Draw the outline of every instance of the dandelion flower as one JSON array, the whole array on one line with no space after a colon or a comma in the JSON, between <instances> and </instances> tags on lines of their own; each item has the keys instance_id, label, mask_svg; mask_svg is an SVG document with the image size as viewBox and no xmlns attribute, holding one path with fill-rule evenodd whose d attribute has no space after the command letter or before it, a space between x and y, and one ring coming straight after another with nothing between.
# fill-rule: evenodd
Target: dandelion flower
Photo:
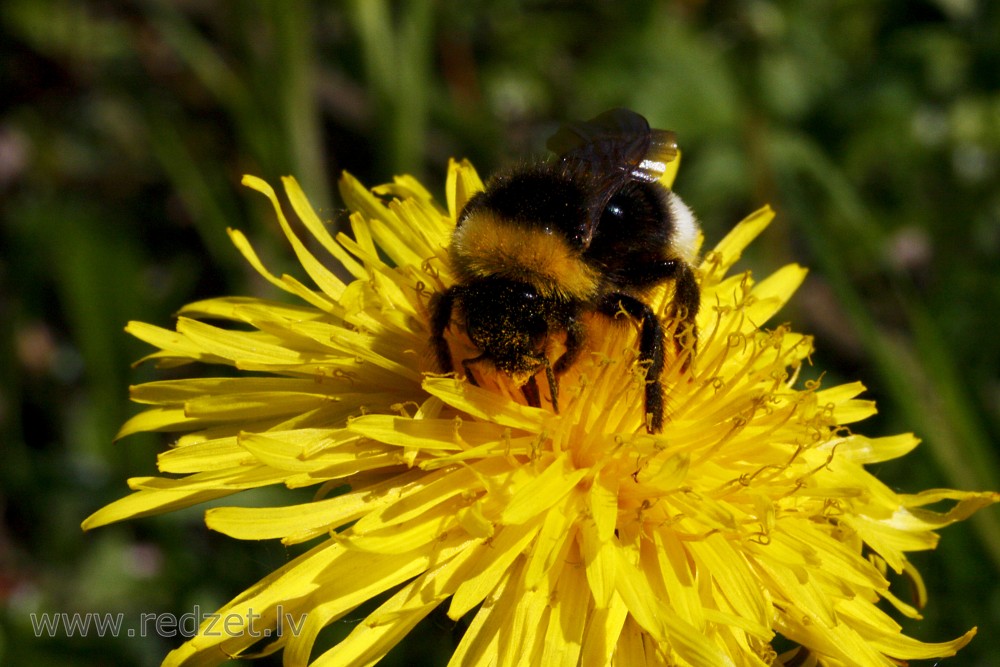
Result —
<instances>
[{"instance_id":1,"label":"dandelion flower","mask_svg":"<svg viewBox=\"0 0 1000 667\"><path fill-rule=\"evenodd\" d=\"M647 433L634 327L594 321L588 350L561 381L560 412L528 405L517 388L498 381L481 385L435 373L429 341L428 300L453 283L446 252L457 214L483 183L468 163L451 163L445 209L410 176L369 191L345 174L340 187L349 209L351 234L331 235L294 179L283 179L287 201L311 239L299 237L271 186L249 175L243 183L267 197L311 284L268 272L241 232L229 231L238 250L265 279L294 298L296 304L244 297L212 298L182 308L174 331L133 321L126 330L158 349L147 357L166 367L194 362L232 366L237 376L159 381L132 387L132 399L148 408L124 424L120 436L142 431L180 432L175 445L158 458L163 477L131 478L132 493L87 518L84 528L172 510L270 485L316 488L312 502L269 508L216 506L205 513L209 528L243 540L277 539L310 547L218 610L224 617L251 619L236 632L201 631L166 657L165 665L216 664L235 656L283 650L286 665L361 665L375 662L439 605L452 619L470 618L451 664L622 665L883 665L952 655L973 638L975 630L943 643L924 643L904 635L883 604L916 618L924 589L906 554L935 548L938 530L997 500L996 494L937 490L909 495L892 491L865 470L865 465L900 457L918 445L912 434L870 439L847 428L876 412L859 382L829 387L796 379L813 341L783 325L763 328L799 286L806 272L793 264L762 280L730 269L774 215L766 208L749 216L709 252L697 268L702 296L698 357L690 364L672 358L663 373L669 418L661 434ZM321 630L376 597L381 602L348 636L317 656L312 649ZM889 591L890 570L914 581L919 598L912 606ZM649 302L660 315L667 313L671 287L665 286ZM288 616L304 621L296 633L275 631ZM780 636L797 648L778 656L774 642ZM946 512L926 509L939 501L953 502Z\"/></svg>"}]
</instances>

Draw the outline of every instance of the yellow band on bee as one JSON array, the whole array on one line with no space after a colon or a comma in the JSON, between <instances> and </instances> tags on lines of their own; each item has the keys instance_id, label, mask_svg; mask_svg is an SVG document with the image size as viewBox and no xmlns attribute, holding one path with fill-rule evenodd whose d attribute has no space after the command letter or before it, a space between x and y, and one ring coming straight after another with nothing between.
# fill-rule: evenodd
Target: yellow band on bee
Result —
<instances>
[{"instance_id":1,"label":"yellow band on bee","mask_svg":"<svg viewBox=\"0 0 1000 667\"><path fill-rule=\"evenodd\" d=\"M596 271L585 263L578 252L571 248L562 233L545 230L541 225L528 225L507 220L490 211L483 210L475 212L463 221L454 234L451 250L454 266L469 279L497 276L532 284L545 296L561 296L579 299L589 299L597 293L599 277Z\"/></svg>"}]
</instances>

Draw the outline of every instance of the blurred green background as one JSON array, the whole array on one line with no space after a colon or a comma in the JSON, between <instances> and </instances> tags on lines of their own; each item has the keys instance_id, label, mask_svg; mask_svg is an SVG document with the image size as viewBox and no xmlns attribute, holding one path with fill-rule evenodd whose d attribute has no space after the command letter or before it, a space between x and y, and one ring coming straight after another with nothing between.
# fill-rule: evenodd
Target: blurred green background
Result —
<instances>
[{"instance_id":1,"label":"blurred green background","mask_svg":"<svg viewBox=\"0 0 1000 667\"><path fill-rule=\"evenodd\" d=\"M167 376L148 367L129 368L148 349L122 332L130 318L170 326L173 311L189 300L224 294L271 294L244 264L224 233L228 225L245 230L272 269L296 269L264 200L238 185L243 172L267 178L294 173L326 219L342 219L334 183L343 168L374 185L402 172L414 173L440 196L448 156L470 157L484 174L521 156L543 155L544 140L561 120L587 118L611 106L628 106L678 133L685 160L675 187L700 216L710 245L746 214L769 201L779 218L744 263L762 275L792 260L812 267L811 277L782 317L818 339L813 362L830 383L861 378L881 413L856 429L872 436L914 430L925 442L914 454L875 471L894 488L1000 489L1000 343L1000 3L972 0L589 2L280 2L4 0L0 7L0 440L0 664L154 665L179 639L34 637L31 612L126 612L126 625L142 612L210 611L290 557L280 544L236 542L207 532L199 508L82 533L78 524L88 513L126 493L125 478L155 473L155 455L169 440L151 436L112 442L118 426L137 409L126 401L128 384ZM951 665L1000 665L1000 511L945 530L938 551L914 556L932 592L924 621L904 623L909 633L927 642L952 638L977 624L981 634ZM386 664L442 664L454 627L432 618Z\"/></svg>"}]
</instances>

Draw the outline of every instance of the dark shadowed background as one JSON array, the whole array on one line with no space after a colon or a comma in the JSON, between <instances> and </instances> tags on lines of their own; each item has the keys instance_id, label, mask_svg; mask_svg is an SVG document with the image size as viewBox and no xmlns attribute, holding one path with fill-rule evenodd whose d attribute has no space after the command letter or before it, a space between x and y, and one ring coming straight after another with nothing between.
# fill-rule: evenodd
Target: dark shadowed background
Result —
<instances>
[{"instance_id":1,"label":"dark shadowed background","mask_svg":"<svg viewBox=\"0 0 1000 667\"><path fill-rule=\"evenodd\" d=\"M562 120L588 118L611 106L628 106L678 134L684 158L676 189L701 217L709 246L751 210L770 202L779 216L744 263L761 276L792 260L811 266L811 277L780 318L816 336L815 368L830 384L860 378L881 414L855 427L870 436L915 431L925 442L914 454L876 469L891 487L909 492L927 488L1000 489L1000 343L1000 3L983 0L799 2L794 0L525 2L280 2L3 0L0 14L0 664L154 665L180 638L35 635L32 613L124 612L126 629L143 613L211 611L290 557L279 543L240 543L207 531L199 508L82 533L78 524L88 513L126 493L126 477L155 474L155 455L170 439L145 435L112 442L118 426L138 409L127 401L127 385L166 376L147 366L129 366L149 350L122 331L131 318L171 326L173 312L187 301L224 294L271 294L228 242L227 225L245 230L274 272L297 269L264 200L238 185L242 174L297 176L324 218L340 220L335 178L345 168L372 185L404 172L416 174L440 197L448 156L470 157L484 175L523 156L544 156L544 140ZM937 552L913 555L932 593L924 621L903 621L908 633L928 642L949 639L978 624L981 635L950 665L1000 665L1000 511L945 530ZM443 664L458 630L442 614L422 624L385 664ZM346 634L356 619L340 622L333 633Z\"/></svg>"}]
</instances>

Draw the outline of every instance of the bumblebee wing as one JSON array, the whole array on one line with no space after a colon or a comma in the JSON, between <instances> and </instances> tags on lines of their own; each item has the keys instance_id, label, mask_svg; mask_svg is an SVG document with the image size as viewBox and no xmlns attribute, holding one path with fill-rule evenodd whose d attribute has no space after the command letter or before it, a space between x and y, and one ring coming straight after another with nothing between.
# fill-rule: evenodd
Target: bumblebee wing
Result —
<instances>
[{"instance_id":1,"label":"bumblebee wing","mask_svg":"<svg viewBox=\"0 0 1000 667\"><path fill-rule=\"evenodd\" d=\"M590 212L583 233L584 244L588 244L600 219L603 210L611 196L626 183L635 180L654 183L664 174L667 164L676 159L678 153L675 134L669 131L651 129L644 117L627 109L617 108L603 113L588 121L564 124L547 142L547 147L557 155L557 162L569 175L588 184L591 196L588 208Z\"/></svg>"},{"instance_id":2,"label":"bumblebee wing","mask_svg":"<svg viewBox=\"0 0 1000 667\"><path fill-rule=\"evenodd\" d=\"M666 165L676 159L678 152L675 133L668 131L651 129L644 117L627 109L617 108L603 113L589 121L564 124L548 141L546 146L558 156L558 160L576 169L595 174L607 172L628 180L657 181L666 170Z\"/></svg>"}]
</instances>

